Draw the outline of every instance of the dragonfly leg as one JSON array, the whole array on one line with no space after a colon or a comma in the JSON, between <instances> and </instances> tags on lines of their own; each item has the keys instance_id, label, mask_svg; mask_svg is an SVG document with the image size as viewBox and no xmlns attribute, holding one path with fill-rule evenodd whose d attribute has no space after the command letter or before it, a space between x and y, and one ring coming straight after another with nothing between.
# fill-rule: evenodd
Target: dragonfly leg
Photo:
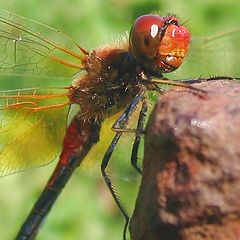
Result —
<instances>
[{"instance_id":1,"label":"dragonfly leg","mask_svg":"<svg viewBox=\"0 0 240 240\"><path fill-rule=\"evenodd\" d=\"M109 175L106 173L106 169L108 165L110 158L115 147L117 143L121 136L121 133L116 133L116 134L111 143L107 151L104 156L101 166L101 171L104 178L105 182L108 187L113 198L121 212L125 219L125 222L123 234L123 239L126 240L126 237L127 227L129 223L129 217L125 209L120 200L117 192L113 185Z\"/></svg>"},{"instance_id":2,"label":"dragonfly leg","mask_svg":"<svg viewBox=\"0 0 240 240\"><path fill-rule=\"evenodd\" d=\"M122 134L121 130L120 132L116 132L116 133L104 156L101 166L101 170L102 174L107 186L109 189L114 200L121 212L125 219L125 222L123 234L123 239L126 240L126 235L127 229L129 222L129 217L127 213L118 196L118 194L116 190L113 185L109 175L105 172L112 154ZM130 105L118 119L114 124L114 127L118 126L124 128L126 125L129 117L134 111L139 102L142 101L142 96L143 98L144 91L141 91L133 100Z\"/></svg>"},{"instance_id":3,"label":"dragonfly leg","mask_svg":"<svg viewBox=\"0 0 240 240\"><path fill-rule=\"evenodd\" d=\"M136 129L130 129L124 128L121 126L120 128L118 121L113 125L112 130L116 132L127 133L135 133L135 137L132 150L131 157L131 163L132 165L141 176L142 170L138 165L137 163L138 157L137 155L140 143L141 137L142 134L144 130L144 126L147 109L147 103L146 98L142 97L142 106L141 111L140 111L138 120L137 127Z\"/></svg>"},{"instance_id":4,"label":"dragonfly leg","mask_svg":"<svg viewBox=\"0 0 240 240\"><path fill-rule=\"evenodd\" d=\"M131 157L131 163L132 165L140 175L142 174L142 170L138 165L137 163L138 159L138 151L141 139L142 132L143 134L145 120L148 107L147 106L147 102L145 98L143 101L141 110L139 114L139 120L138 118L137 128L135 133L135 137L132 150Z\"/></svg>"},{"instance_id":5,"label":"dragonfly leg","mask_svg":"<svg viewBox=\"0 0 240 240\"><path fill-rule=\"evenodd\" d=\"M66 133L64 145L67 154L62 154L58 163L53 173L47 183L42 193L21 228L15 240L32 240L37 236L38 231L47 215L50 211L57 198L70 178L74 171L79 165L86 155L91 148L94 143L98 141L100 125L92 125L92 128L88 137L82 137L77 129L79 128L78 123L75 118L68 128ZM75 140L76 145L73 150L71 143L68 148L67 143L68 145L70 140ZM75 149L80 148L78 147L82 147L79 153L75 152ZM70 142L74 144L74 141Z\"/></svg>"},{"instance_id":6,"label":"dragonfly leg","mask_svg":"<svg viewBox=\"0 0 240 240\"><path fill-rule=\"evenodd\" d=\"M239 80L239 78L235 78L227 76L213 76L215 77L203 78L199 78L187 79L177 80L177 82L183 82L189 84L199 83L213 80L221 80L225 79L230 80Z\"/></svg>"}]
</instances>

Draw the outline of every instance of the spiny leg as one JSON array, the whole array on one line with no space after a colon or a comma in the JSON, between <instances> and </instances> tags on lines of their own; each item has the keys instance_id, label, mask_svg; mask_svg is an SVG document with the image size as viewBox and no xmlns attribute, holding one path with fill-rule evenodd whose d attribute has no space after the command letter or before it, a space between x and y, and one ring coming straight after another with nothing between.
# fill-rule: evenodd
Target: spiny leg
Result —
<instances>
[{"instance_id":1,"label":"spiny leg","mask_svg":"<svg viewBox=\"0 0 240 240\"><path fill-rule=\"evenodd\" d=\"M176 80L176 82L183 82L189 84L199 83L208 81L217 80L221 80L225 79L230 80L240 80L240 78L235 78L227 76L213 76L215 77L204 78L200 78L202 77L198 78L188 79Z\"/></svg>"},{"instance_id":2,"label":"spiny leg","mask_svg":"<svg viewBox=\"0 0 240 240\"><path fill-rule=\"evenodd\" d=\"M135 135L131 156L131 163L132 165L141 176L142 170L137 164L138 156L137 156L142 134L144 129L144 125L146 116L147 108L147 102L145 97L142 97L142 106L140 111L138 120L137 127L136 129L129 129L121 127L116 123L112 126L113 131L121 133L134 133ZM158 91L159 91L159 88L154 89ZM161 93L162 93L161 89L160 92Z\"/></svg>"},{"instance_id":3,"label":"spiny leg","mask_svg":"<svg viewBox=\"0 0 240 240\"><path fill-rule=\"evenodd\" d=\"M114 137L105 154L101 165L101 171L105 181L113 197L113 198L124 217L125 218L125 222L123 234L123 239L125 240L126 238L127 227L129 222L129 217L119 198L116 190L115 190L111 180L109 176L106 172L106 169L108 165L110 159L115 147L119 140L122 134L122 132L117 132ZM134 111L139 102L141 101L145 91L141 91L132 101L130 105L118 119L115 123L114 122L113 128L120 128L120 127L124 128L126 125L129 117Z\"/></svg>"},{"instance_id":4,"label":"spiny leg","mask_svg":"<svg viewBox=\"0 0 240 240\"><path fill-rule=\"evenodd\" d=\"M132 149L131 158L131 163L132 165L140 175L142 174L142 170L138 165L137 160L138 162L138 152L141 139L141 136L143 132L146 115L148 107L147 106L147 102L145 98L143 100L141 111L140 111L138 120L136 132L134 141Z\"/></svg>"}]
</instances>

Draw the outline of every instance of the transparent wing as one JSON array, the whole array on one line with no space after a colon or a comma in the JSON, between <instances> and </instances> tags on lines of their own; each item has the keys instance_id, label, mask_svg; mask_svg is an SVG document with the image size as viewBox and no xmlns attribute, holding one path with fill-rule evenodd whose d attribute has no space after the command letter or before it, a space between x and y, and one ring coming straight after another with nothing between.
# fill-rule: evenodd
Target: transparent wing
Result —
<instances>
[{"instance_id":1,"label":"transparent wing","mask_svg":"<svg viewBox=\"0 0 240 240\"><path fill-rule=\"evenodd\" d=\"M0 176L8 175L26 169L47 164L56 158L61 148L65 130L69 102L68 97L68 90L63 88L53 89L54 88L46 89L37 88L33 89L18 90L4 91L0 91Z\"/></svg>"},{"instance_id":2,"label":"transparent wing","mask_svg":"<svg viewBox=\"0 0 240 240\"><path fill-rule=\"evenodd\" d=\"M81 70L81 63L86 53L82 48L71 39L59 31L53 28L26 18L1 10L0 11L0 73L3 74L30 75L47 77L69 77ZM61 68L58 67L62 64Z\"/></svg>"},{"instance_id":3,"label":"transparent wing","mask_svg":"<svg viewBox=\"0 0 240 240\"><path fill-rule=\"evenodd\" d=\"M173 78L185 78L198 77L221 76L225 76L240 77L240 67L239 69L240 57L239 53L240 51L240 28L237 28L207 37L197 38L193 38L191 44L190 50L188 55L184 63L179 69L172 73Z\"/></svg>"}]
</instances>

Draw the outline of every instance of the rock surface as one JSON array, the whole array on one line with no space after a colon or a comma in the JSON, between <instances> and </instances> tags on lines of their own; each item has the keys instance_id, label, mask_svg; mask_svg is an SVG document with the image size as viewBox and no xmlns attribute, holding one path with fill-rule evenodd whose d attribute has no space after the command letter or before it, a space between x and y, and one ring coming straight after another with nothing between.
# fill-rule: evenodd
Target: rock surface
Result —
<instances>
[{"instance_id":1,"label":"rock surface","mask_svg":"<svg viewBox=\"0 0 240 240\"><path fill-rule=\"evenodd\" d=\"M207 94L201 94L195 91L184 88L175 88L161 96L148 122L145 139L145 153L142 180L133 216L130 223L130 233L133 240L240 240L240 234L240 113L240 83L229 80L215 80L196 84L192 86L206 90Z\"/></svg>"}]
</instances>

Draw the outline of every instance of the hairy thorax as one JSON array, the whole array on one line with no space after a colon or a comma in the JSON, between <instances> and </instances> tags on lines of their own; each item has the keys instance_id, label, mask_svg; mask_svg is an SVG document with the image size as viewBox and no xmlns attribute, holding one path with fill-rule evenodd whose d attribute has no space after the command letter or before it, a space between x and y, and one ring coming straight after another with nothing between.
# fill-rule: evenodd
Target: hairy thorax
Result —
<instances>
[{"instance_id":1,"label":"hairy thorax","mask_svg":"<svg viewBox=\"0 0 240 240\"><path fill-rule=\"evenodd\" d=\"M112 49L94 51L86 57L84 62L86 74L79 78L72 84L71 93L71 101L80 105L81 110L79 114L85 121L89 121L96 120L100 122L106 118L126 108L133 98L143 86L138 82L141 78L142 74L141 70L128 51L128 50L114 48Z\"/></svg>"}]
</instances>

